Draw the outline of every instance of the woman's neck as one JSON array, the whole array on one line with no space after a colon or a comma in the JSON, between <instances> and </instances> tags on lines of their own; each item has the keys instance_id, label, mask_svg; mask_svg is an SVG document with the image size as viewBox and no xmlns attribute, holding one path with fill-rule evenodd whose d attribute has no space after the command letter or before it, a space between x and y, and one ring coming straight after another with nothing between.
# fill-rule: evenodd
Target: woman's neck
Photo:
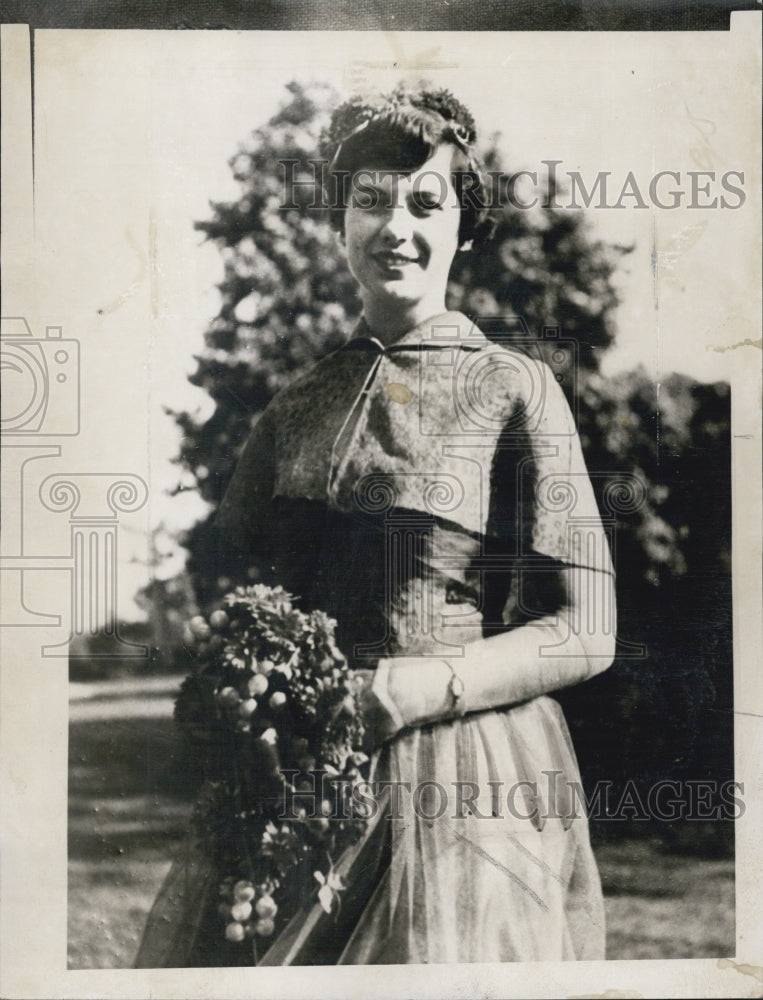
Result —
<instances>
[{"instance_id":1,"label":"woman's neck","mask_svg":"<svg viewBox=\"0 0 763 1000\"><path fill-rule=\"evenodd\" d=\"M436 301L421 301L406 307L397 302L393 304L384 302L363 300L363 314L366 324L380 342L386 346L431 317L444 313L446 309L444 296Z\"/></svg>"}]
</instances>

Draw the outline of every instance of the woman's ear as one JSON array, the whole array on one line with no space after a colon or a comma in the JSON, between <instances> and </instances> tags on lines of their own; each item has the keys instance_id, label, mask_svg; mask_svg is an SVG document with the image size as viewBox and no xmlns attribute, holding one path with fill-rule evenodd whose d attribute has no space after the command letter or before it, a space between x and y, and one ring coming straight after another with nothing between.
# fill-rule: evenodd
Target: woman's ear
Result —
<instances>
[{"instance_id":1,"label":"woman's ear","mask_svg":"<svg viewBox=\"0 0 763 1000\"><path fill-rule=\"evenodd\" d=\"M465 252L473 250L473 241L474 240L470 239L459 245L458 250L460 252Z\"/></svg>"}]
</instances>

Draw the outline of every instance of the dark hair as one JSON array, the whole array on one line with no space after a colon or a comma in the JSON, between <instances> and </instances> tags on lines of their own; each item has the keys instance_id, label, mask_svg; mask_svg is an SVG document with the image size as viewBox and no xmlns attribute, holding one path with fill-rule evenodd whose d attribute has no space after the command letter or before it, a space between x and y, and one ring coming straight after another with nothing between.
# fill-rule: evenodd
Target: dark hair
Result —
<instances>
[{"instance_id":1,"label":"dark hair","mask_svg":"<svg viewBox=\"0 0 763 1000\"><path fill-rule=\"evenodd\" d=\"M460 202L459 246L469 241L479 242L491 234L493 223L486 205L488 201L483 165L476 151L476 129L471 113L448 91L400 86L389 94L379 96L374 99L352 98L335 109L329 126L321 140L321 153L329 163L328 179L333 190L329 190L331 225L343 233L346 186L345 182L362 169L396 172L407 176L422 167L442 144L451 144L454 148L452 163L452 181Z\"/></svg>"}]
</instances>

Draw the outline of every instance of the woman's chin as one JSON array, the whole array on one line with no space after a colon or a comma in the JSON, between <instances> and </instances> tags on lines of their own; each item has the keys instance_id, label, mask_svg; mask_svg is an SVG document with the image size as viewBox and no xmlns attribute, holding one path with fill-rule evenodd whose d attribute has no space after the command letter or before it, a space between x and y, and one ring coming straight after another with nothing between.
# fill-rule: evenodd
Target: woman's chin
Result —
<instances>
[{"instance_id":1,"label":"woman's chin","mask_svg":"<svg viewBox=\"0 0 763 1000\"><path fill-rule=\"evenodd\" d=\"M402 277L397 279L388 280L378 289L378 294L373 297L386 306L396 305L403 308L409 309L416 306L424 300L424 290Z\"/></svg>"}]
</instances>

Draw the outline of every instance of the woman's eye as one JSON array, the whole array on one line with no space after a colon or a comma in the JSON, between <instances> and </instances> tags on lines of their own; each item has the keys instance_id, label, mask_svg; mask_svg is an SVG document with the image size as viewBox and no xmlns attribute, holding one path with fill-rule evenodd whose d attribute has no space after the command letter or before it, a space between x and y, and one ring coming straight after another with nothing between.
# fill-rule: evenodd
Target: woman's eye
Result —
<instances>
[{"instance_id":1,"label":"woman's eye","mask_svg":"<svg viewBox=\"0 0 763 1000\"><path fill-rule=\"evenodd\" d=\"M354 193L351 200L351 207L365 211L378 211L382 205L382 200L378 193L366 190L361 192Z\"/></svg>"},{"instance_id":2,"label":"woman's eye","mask_svg":"<svg viewBox=\"0 0 763 1000\"><path fill-rule=\"evenodd\" d=\"M389 210L392 205L392 198L389 192L367 188L354 193L351 202L352 207L359 209L365 212L385 212Z\"/></svg>"},{"instance_id":3,"label":"woman's eye","mask_svg":"<svg viewBox=\"0 0 763 1000\"><path fill-rule=\"evenodd\" d=\"M423 213L429 213L438 209L442 208L441 199L436 195L419 192L412 197L413 209Z\"/></svg>"}]
</instances>

